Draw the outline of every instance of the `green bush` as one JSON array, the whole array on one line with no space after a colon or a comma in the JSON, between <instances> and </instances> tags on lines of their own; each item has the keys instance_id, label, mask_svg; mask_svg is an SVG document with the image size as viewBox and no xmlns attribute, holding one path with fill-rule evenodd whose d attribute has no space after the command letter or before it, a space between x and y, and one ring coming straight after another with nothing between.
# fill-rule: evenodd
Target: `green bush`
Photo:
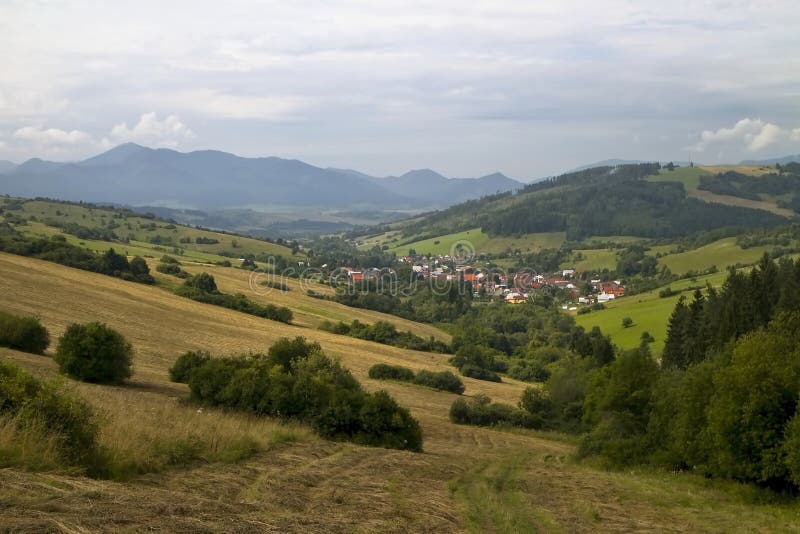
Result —
<instances>
[{"instance_id":1,"label":"green bush","mask_svg":"<svg viewBox=\"0 0 800 534\"><path fill-rule=\"evenodd\" d=\"M179 356L174 365L169 370L170 381L182 383L188 383L193 371L210 359L210 353L202 351L190 351Z\"/></svg>"},{"instance_id":2,"label":"green bush","mask_svg":"<svg viewBox=\"0 0 800 534\"><path fill-rule=\"evenodd\" d=\"M495 382L501 382L501 377L494 372L473 364L466 364L460 368L461 374L466 377L474 378L480 380Z\"/></svg>"},{"instance_id":3,"label":"green bush","mask_svg":"<svg viewBox=\"0 0 800 534\"><path fill-rule=\"evenodd\" d=\"M4 346L10 348L26 352L37 354L43 354L50 342L49 334L38 318L34 317L22 317L3 312L0 312L0 346Z\"/></svg>"},{"instance_id":4,"label":"green bush","mask_svg":"<svg viewBox=\"0 0 800 534\"><path fill-rule=\"evenodd\" d=\"M414 383L440 390L461 394L465 389L465 387L460 379L456 375L449 371L434 372L420 369L414 378Z\"/></svg>"},{"instance_id":5,"label":"green bush","mask_svg":"<svg viewBox=\"0 0 800 534\"><path fill-rule=\"evenodd\" d=\"M121 334L101 323L94 322L83 325L79 324L70 324L58 343L55 359L63 373L80 380L101 383L118 383L131 376L132 354L132 347Z\"/></svg>"},{"instance_id":6,"label":"green bush","mask_svg":"<svg viewBox=\"0 0 800 534\"><path fill-rule=\"evenodd\" d=\"M376 379L384 379L404 381L414 381L415 377L414 372L410 369L406 367L395 365L391 365L383 363L379 363L374 365L369 369L368 374L369 378Z\"/></svg>"},{"instance_id":7,"label":"green bush","mask_svg":"<svg viewBox=\"0 0 800 534\"><path fill-rule=\"evenodd\" d=\"M193 400L210 404L230 407L254 413L310 422L322 436L333 439L343 439L362 444L419 451L422 446L422 435L418 422L411 417L408 411L400 407L385 392L367 393L349 371L323 354L319 345L299 337L292 340L285 338L273 345L267 355L255 354L230 358L210 358L190 373L189 386Z\"/></svg>"},{"instance_id":8,"label":"green bush","mask_svg":"<svg viewBox=\"0 0 800 534\"><path fill-rule=\"evenodd\" d=\"M247 298L244 294L239 293L234 295L224 294L219 291L213 277L207 273L201 273L187 278L183 285L176 289L176 294L194 300L231 309L271 320L290 323L293 317L293 313L288 307L278 307L272 304L262 305L256 303Z\"/></svg>"},{"instance_id":9,"label":"green bush","mask_svg":"<svg viewBox=\"0 0 800 534\"><path fill-rule=\"evenodd\" d=\"M480 426L493 426L503 424L525 428L541 428L538 420L525 411L507 404L497 403L492 403L490 398L483 394L479 394L469 400L459 398L454 401L450 409L450 420L457 424L466 424Z\"/></svg>"},{"instance_id":10,"label":"green bush","mask_svg":"<svg viewBox=\"0 0 800 534\"><path fill-rule=\"evenodd\" d=\"M64 391L57 381L41 382L16 366L0 361L0 417L9 418L20 432L31 432L38 433L43 441L49 439L55 442L59 462L65 466L79 466L92 470L98 458L98 447L97 443L98 425L90 407L86 402ZM0 457L13 460L15 456L22 465L30 465L36 460L23 454L14 454L14 451L0 449Z\"/></svg>"}]
</instances>

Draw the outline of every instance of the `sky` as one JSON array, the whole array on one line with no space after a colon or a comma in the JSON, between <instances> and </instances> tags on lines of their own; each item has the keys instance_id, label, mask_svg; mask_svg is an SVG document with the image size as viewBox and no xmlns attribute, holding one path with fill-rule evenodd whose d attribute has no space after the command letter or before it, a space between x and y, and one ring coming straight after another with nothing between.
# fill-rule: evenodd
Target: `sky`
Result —
<instances>
[{"instance_id":1,"label":"sky","mask_svg":"<svg viewBox=\"0 0 800 534\"><path fill-rule=\"evenodd\" d=\"M607 158L723 163L800 153L800 9L796 0L726 1L641 0L553 1L279 1L94 1L0 0L0 158L20 162L34 156L59 161L80 160L127 141L179 150L218 149L242 155L295 158L324 167L350 168L380 176L401 174L411 169L431 168L450 176L479 176L498 171L525 181Z\"/></svg>"}]
</instances>

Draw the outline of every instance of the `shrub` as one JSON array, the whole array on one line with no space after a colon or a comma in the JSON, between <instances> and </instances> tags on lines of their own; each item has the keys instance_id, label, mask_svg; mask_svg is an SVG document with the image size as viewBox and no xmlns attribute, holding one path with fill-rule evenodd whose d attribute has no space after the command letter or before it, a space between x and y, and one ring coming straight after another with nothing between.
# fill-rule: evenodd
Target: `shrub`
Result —
<instances>
[{"instance_id":1,"label":"shrub","mask_svg":"<svg viewBox=\"0 0 800 534\"><path fill-rule=\"evenodd\" d=\"M490 398L482 393L467 401L459 397L451 406L449 415L452 422L459 424L465 424L481 426L492 426L504 424L526 428L538 428L536 419L523 410L517 409L510 405L499 403L492 403Z\"/></svg>"},{"instance_id":2,"label":"shrub","mask_svg":"<svg viewBox=\"0 0 800 534\"><path fill-rule=\"evenodd\" d=\"M64 391L56 381L41 382L16 366L0 361L0 417L9 419L19 432L39 434L40 441L48 441L54 444L58 462L67 466L81 466L85 468L93 468L97 458L98 448L97 444L98 426L89 405L84 401ZM12 460L16 456L20 464L30 465L36 461L23 451L16 454L9 450L0 450L1 456Z\"/></svg>"},{"instance_id":3,"label":"shrub","mask_svg":"<svg viewBox=\"0 0 800 534\"><path fill-rule=\"evenodd\" d=\"M516 379L531 382L544 382L549 378L550 374L548 370L537 360L518 359L509 368L508 375Z\"/></svg>"},{"instance_id":4,"label":"shrub","mask_svg":"<svg viewBox=\"0 0 800 534\"><path fill-rule=\"evenodd\" d=\"M55 359L61 371L74 378L88 382L109 383L118 383L131 376L132 347L121 334L101 323L94 322L83 325L79 324L70 324L58 343Z\"/></svg>"},{"instance_id":5,"label":"shrub","mask_svg":"<svg viewBox=\"0 0 800 534\"><path fill-rule=\"evenodd\" d=\"M434 372L425 370L420 370L414 379L414 383L440 390L461 394L466 389L461 381L456 375L449 371Z\"/></svg>"},{"instance_id":6,"label":"shrub","mask_svg":"<svg viewBox=\"0 0 800 534\"><path fill-rule=\"evenodd\" d=\"M50 340L49 335L45 327L41 324L39 319L35 317L22 317L3 312L0 312L0 346L4 346L10 348L36 354L42 354L49 345Z\"/></svg>"},{"instance_id":7,"label":"shrub","mask_svg":"<svg viewBox=\"0 0 800 534\"><path fill-rule=\"evenodd\" d=\"M460 370L463 376L493 382L501 382L501 377L494 372L472 364L463 365Z\"/></svg>"},{"instance_id":8,"label":"shrub","mask_svg":"<svg viewBox=\"0 0 800 534\"><path fill-rule=\"evenodd\" d=\"M258 414L307 421L325 438L349 440L361 444L419 451L422 446L422 434L418 423L385 392L366 393L349 371L323 354L319 345L299 337L292 340L284 338L271 347L267 355L255 354L230 358L210 358L190 373L189 384L192 398L208 404L232 407Z\"/></svg>"},{"instance_id":9,"label":"shrub","mask_svg":"<svg viewBox=\"0 0 800 534\"><path fill-rule=\"evenodd\" d=\"M193 371L210 359L210 353L202 351L190 351L179 356L174 365L169 370L170 381L182 383L188 383Z\"/></svg>"},{"instance_id":10,"label":"shrub","mask_svg":"<svg viewBox=\"0 0 800 534\"><path fill-rule=\"evenodd\" d=\"M381 363L379 363L374 365L369 369L368 376L373 379L386 379L404 381L413 381L415 378L414 372L410 369L406 367Z\"/></svg>"}]
</instances>

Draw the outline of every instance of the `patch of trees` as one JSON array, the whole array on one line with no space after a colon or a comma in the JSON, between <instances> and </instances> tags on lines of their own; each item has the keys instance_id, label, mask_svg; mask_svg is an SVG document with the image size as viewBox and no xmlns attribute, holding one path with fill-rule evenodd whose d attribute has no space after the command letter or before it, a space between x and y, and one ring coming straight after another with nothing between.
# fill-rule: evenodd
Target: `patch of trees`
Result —
<instances>
[{"instance_id":1,"label":"patch of trees","mask_svg":"<svg viewBox=\"0 0 800 534\"><path fill-rule=\"evenodd\" d=\"M223 307L271 320L290 323L293 317L292 311L286 307L280 307L270 304L262 305L254 302L241 293L231 295L220 292L212 275L204 272L190 277L184 281L183 285L176 289L176 294L196 301Z\"/></svg>"},{"instance_id":2,"label":"patch of trees","mask_svg":"<svg viewBox=\"0 0 800 534\"><path fill-rule=\"evenodd\" d=\"M164 255L156 267L156 271L184 279L189 277L189 273L183 270L179 261L172 256Z\"/></svg>"},{"instance_id":3,"label":"patch of trees","mask_svg":"<svg viewBox=\"0 0 800 534\"><path fill-rule=\"evenodd\" d=\"M197 244L208 245L218 244L219 240L215 238L207 238L209 237L198 236L195 240L196 245Z\"/></svg>"},{"instance_id":4,"label":"patch of trees","mask_svg":"<svg viewBox=\"0 0 800 534\"><path fill-rule=\"evenodd\" d=\"M800 203L800 172L793 166L788 165L779 169L780 173L773 173L755 177L742 174L734 171L730 171L712 176L701 176L698 188L718 194L727 195L757 201L762 199L762 195L787 197L790 199L781 201L781 206L792 208Z\"/></svg>"},{"instance_id":5,"label":"patch of trees","mask_svg":"<svg viewBox=\"0 0 800 534\"><path fill-rule=\"evenodd\" d=\"M588 332L576 325L572 317L561 312L543 301L542 305L534 302L511 306L499 303L476 307L456 322L452 327L454 356L451 361L464 375L486 380L499 381L498 373L506 373L510 376L521 380L542 382L548 379L559 360L571 357L591 360L595 366L603 366L614 359L614 348L609 338L596 328Z\"/></svg>"},{"instance_id":6,"label":"patch of trees","mask_svg":"<svg viewBox=\"0 0 800 534\"><path fill-rule=\"evenodd\" d=\"M766 257L748 274L732 271L720 291L695 292L692 302L679 301L671 318L667 342L660 367L645 347L623 353L616 361L593 374L585 393L583 423L591 429L579 449L583 456L597 456L613 467L645 462L673 470L687 470L713 477L727 478L781 490L800 487L800 314L800 262L785 260L776 265Z\"/></svg>"},{"instance_id":7,"label":"patch of trees","mask_svg":"<svg viewBox=\"0 0 800 534\"><path fill-rule=\"evenodd\" d=\"M154 284L154 279L149 272L149 268L145 260L138 256L129 261L125 255L118 254L112 247L102 255L98 255L78 246L68 243L64 237L57 235L50 238L39 238L23 236L16 233L9 235L0 235L0 251L41 259L84 270L121 278L125 280L148 284Z\"/></svg>"},{"instance_id":8,"label":"patch of trees","mask_svg":"<svg viewBox=\"0 0 800 534\"><path fill-rule=\"evenodd\" d=\"M369 282L339 289L334 297L335 301L345 305L377 311L416 321L432 323L441 322L452 322L469 310L472 305L472 290L470 286L458 281L448 281L439 286L433 281L415 281L409 285L380 290L376 285ZM401 297L398 293L405 295Z\"/></svg>"},{"instance_id":9,"label":"patch of trees","mask_svg":"<svg viewBox=\"0 0 800 534\"><path fill-rule=\"evenodd\" d=\"M82 240L93 240L113 242L119 239L116 233L111 228L94 228L88 227L72 222L66 222L55 219L48 219L44 221L46 225L62 229L63 232L74 236Z\"/></svg>"},{"instance_id":10,"label":"patch of trees","mask_svg":"<svg viewBox=\"0 0 800 534\"><path fill-rule=\"evenodd\" d=\"M391 365L383 363L373 365L369 370L368 375L371 379L393 380L409 382L439 390L446 391L458 394L462 394L465 388L462 382L456 375L449 371L443 371L437 372L425 370L421 370L416 373L407 367L396 365Z\"/></svg>"},{"instance_id":11,"label":"patch of trees","mask_svg":"<svg viewBox=\"0 0 800 534\"><path fill-rule=\"evenodd\" d=\"M385 391L367 393L348 370L324 354L319 345L299 337L294 339L283 338L270 347L267 354L251 354L233 357L206 358L196 353L181 356L176 363L174 375L188 380L192 400L209 405L229 407L261 415L273 416L310 423L321 436L329 439L350 441L365 445L416 451L422 451L422 433L418 422Z\"/></svg>"},{"instance_id":12,"label":"patch of trees","mask_svg":"<svg viewBox=\"0 0 800 534\"><path fill-rule=\"evenodd\" d=\"M43 354L50 342L50 338L47 330L41 323L39 317L19 316L0 311L0 346L35 354Z\"/></svg>"},{"instance_id":13,"label":"patch of trees","mask_svg":"<svg viewBox=\"0 0 800 534\"><path fill-rule=\"evenodd\" d=\"M566 231L568 239L576 240L593 235L632 235L646 237L677 237L724 227L769 227L784 224L785 218L763 211L703 202L697 199L687 198L682 184L669 182L651 182L636 180L612 184L588 184L568 192L558 191L525 197L508 209L486 215L481 225L483 230L493 235L511 235L537 232Z\"/></svg>"},{"instance_id":14,"label":"patch of trees","mask_svg":"<svg viewBox=\"0 0 800 534\"><path fill-rule=\"evenodd\" d=\"M730 269L727 278L719 291L709 287L705 295L699 289L695 290L692 301L688 303L685 298L679 299L669 320L668 329L662 360L664 367L683 369L704 359L709 351L721 349L725 344L752 330L766 326L778 312L800 310L800 261L796 262L789 259L782 259L776 265L766 253L754 268L748 273Z\"/></svg>"},{"instance_id":15,"label":"patch of trees","mask_svg":"<svg viewBox=\"0 0 800 534\"><path fill-rule=\"evenodd\" d=\"M437 340L431 336L428 340L407 331L403 332L398 331L395 325L386 321L379 321L371 325L362 323L358 319L349 324L343 322L335 323L326 320L318 327L322 330L337 334L343 335L407 349L441 353L450 353L450 348L446 343Z\"/></svg>"}]
</instances>

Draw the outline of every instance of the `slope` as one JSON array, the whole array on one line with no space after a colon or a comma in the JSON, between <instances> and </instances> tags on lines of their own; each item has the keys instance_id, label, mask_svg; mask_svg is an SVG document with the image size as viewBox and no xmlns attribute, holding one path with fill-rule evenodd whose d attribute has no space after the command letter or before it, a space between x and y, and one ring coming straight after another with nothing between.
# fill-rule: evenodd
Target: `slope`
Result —
<instances>
[{"instance_id":1,"label":"slope","mask_svg":"<svg viewBox=\"0 0 800 534\"><path fill-rule=\"evenodd\" d=\"M184 394L186 388L166 381L166 370L178 352L204 346L218 353L260 349L283 335L304 335L321 342L325 350L340 357L369 389L385 388L421 420L426 439L424 454L368 448L319 440L296 428L294 438L278 442L250 459L232 464L209 463L148 475L126 483L92 480L66 473L31 473L12 468L0 469L0 522L6 529L23 531L106 532L154 530L191 531L411 532L515 531L704 531L791 530L800 527L796 505L753 505L742 495L687 476L643 473L614 473L571 462L573 446L550 436L452 425L446 418L453 395L399 383L376 383L366 378L366 370L373 361L397 362L417 368L444 369L444 356L407 351L268 321L178 298L164 291L22 257L0 254L2 309L39 314L55 336L71 321L101 320L122 331L136 346L134 379L123 388L76 384L78 391L104 410L107 418L146 431L165 422L145 413ZM513 381L497 384L467 380L467 394L485 393L504 402L515 402L523 386ZM49 358L0 349L0 357L18 362L40 375L51 376L55 368ZM210 415L187 410L180 413L184 423Z\"/></svg>"}]
</instances>

